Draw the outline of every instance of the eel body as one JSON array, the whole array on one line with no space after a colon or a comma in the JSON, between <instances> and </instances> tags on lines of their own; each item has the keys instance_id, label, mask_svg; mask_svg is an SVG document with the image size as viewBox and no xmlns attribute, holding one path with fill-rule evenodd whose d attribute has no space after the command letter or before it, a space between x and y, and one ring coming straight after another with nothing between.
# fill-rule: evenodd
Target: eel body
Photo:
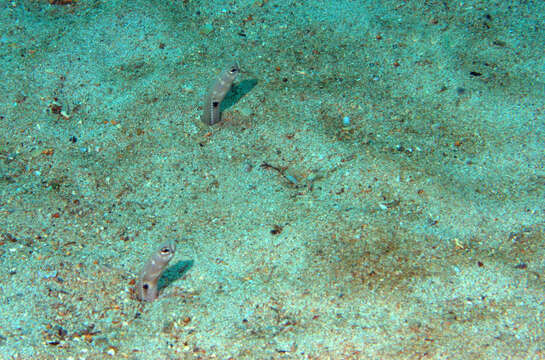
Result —
<instances>
[{"instance_id":1,"label":"eel body","mask_svg":"<svg viewBox=\"0 0 545 360\"><path fill-rule=\"evenodd\" d=\"M220 109L221 103L230 89L236 77L240 71L238 63L234 62L221 72L219 76L212 85L206 95L203 107L203 114L200 121L207 125L212 125L219 122L221 119L221 111Z\"/></svg>"},{"instance_id":2,"label":"eel body","mask_svg":"<svg viewBox=\"0 0 545 360\"><path fill-rule=\"evenodd\" d=\"M176 244L173 240L165 243L151 256L149 260L143 268L136 286L136 293L138 298L143 301L154 301L158 296L158 281L161 275L174 255L176 250Z\"/></svg>"}]
</instances>

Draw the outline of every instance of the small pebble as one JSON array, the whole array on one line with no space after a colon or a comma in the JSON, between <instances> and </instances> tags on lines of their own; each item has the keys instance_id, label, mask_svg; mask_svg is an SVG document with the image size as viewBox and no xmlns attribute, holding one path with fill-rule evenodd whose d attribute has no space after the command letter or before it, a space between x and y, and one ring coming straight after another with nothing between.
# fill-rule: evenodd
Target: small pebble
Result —
<instances>
[{"instance_id":1,"label":"small pebble","mask_svg":"<svg viewBox=\"0 0 545 360\"><path fill-rule=\"evenodd\" d=\"M297 178L293 175L289 173L286 172L284 175L287 180L294 185L297 185L298 183L298 182Z\"/></svg>"},{"instance_id":2,"label":"small pebble","mask_svg":"<svg viewBox=\"0 0 545 360\"><path fill-rule=\"evenodd\" d=\"M207 35L213 32L214 30L214 28L212 24L210 23L205 23L200 29L200 33L206 35Z\"/></svg>"},{"instance_id":3,"label":"small pebble","mask_svg":"<svg viewBox=\"0 0 545 360\"><path fill-rule=\"evenodd\" d=\"M57 275L57 271L52 271L48 272L38 271L39 278L40 277L44 279L55 278Z\"/></svg>"},{"instance_id":4,"label":"small pebble","mask_svg":"<svg viewBox=\"0 0 545 360\"><path fill-rule=\"evenodd\" d=\"M250 163L245 163L244 166L244 171L247 172L251 172L253 168L253 165Z\"/></svg>"},{"instance_id":5,"label":"small pebble","mask_svg":"<svg viewBox=\"0 0 545 360\"><path fill-rule=\"evenodd\" d=\"M343 125L346 126L350 126L351 122L350 123L350 118L347 116L345 116L342 121L343 121Z\"/></svg>"}]
</instances>

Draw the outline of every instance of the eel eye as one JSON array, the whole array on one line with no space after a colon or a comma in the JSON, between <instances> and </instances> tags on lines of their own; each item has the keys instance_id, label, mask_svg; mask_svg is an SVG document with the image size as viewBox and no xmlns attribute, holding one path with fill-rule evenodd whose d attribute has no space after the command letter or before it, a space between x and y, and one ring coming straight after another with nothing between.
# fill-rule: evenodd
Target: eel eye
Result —
<instances>
[{"instance_id":1,"label":"eel eye","mask_svg":"<svg viewBox=\"0 0 545 360\"><path fill-rule=\"evenodd\" d=\"M160 252L162 253L160 254L168 254L170 253L170 249L166 247L164 248L162 248Z\"/></svg>"},{"instance_id":2,"label":"eel eye","mask_svg":"<svg viewBox=\"0 0 545 360\"><path fill-rule=\"evenodd\" d=\"M230 71L231 74L234 74L238 72L238 68L234 67L232 67Z\"/></svg>"}]
</instances>

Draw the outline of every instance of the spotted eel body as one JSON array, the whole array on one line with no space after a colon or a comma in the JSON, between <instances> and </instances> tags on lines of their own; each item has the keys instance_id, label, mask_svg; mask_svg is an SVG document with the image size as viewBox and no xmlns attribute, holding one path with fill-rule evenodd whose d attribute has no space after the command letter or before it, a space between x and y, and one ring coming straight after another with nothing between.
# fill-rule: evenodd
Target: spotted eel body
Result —
<instances>
[{"instance_id":1,"label":"spotted eel body","mask_svg":"<svg viewBox=\"0 0 545 360\"><path fill-rule=\"evenodd\" d=\"M168 264L175 254L176 246L175 241L168 241L161 246L151 257L142 270L141 274L136 286L136 293L138 298L143 301L154 301L158 296L158 281Z\"/></svg>"},{"instance_id":2,"label":"spotted eel body","mask_svg":"<svg viewBox=\"0 0 545 360\"><path fill-rule=\"evenodd\" d=\"M204 110L201 120L205 125L212 125L219 122L221 119L221 112L220 107L221 103L230 89L237 75L240 71L238 63L234 62L225 69L211 87L206 96L203 108Z\"/></svg>"}]
</instances>

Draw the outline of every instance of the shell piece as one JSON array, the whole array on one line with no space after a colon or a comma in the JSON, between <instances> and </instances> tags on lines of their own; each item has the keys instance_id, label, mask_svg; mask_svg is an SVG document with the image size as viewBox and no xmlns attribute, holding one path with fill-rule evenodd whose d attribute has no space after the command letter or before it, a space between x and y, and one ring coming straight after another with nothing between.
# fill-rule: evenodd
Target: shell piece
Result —
<instances>
[{"instance_id":1,"label":"shell piece","mask_svg":"<svg viewBox=\"0 0 545 360\"><path fill-rule=\"evenodd\" d=\"M220 109L221 103L230 89L236 77L240 71L238 63L234 62L227 67L224 71L222 71L216 81L215 81L206 95L203 107L203 114L201 117L202 122L207 125L213 125L221 120L221 111Z\"/></svg>"},{"instance_id":2,"label":"shell piece","mask_svg":"<svg viewBox=\"0 0 545 360\"><path fill-rule=\"evenodd\" d=\"M174 255L176 250L176 242L172 240L163 244L150 258L142 270L136 286L136 294L139 299L145 301L154 301L158 296L158 281L161 275Z\"/></svg>"}]
</instances>

